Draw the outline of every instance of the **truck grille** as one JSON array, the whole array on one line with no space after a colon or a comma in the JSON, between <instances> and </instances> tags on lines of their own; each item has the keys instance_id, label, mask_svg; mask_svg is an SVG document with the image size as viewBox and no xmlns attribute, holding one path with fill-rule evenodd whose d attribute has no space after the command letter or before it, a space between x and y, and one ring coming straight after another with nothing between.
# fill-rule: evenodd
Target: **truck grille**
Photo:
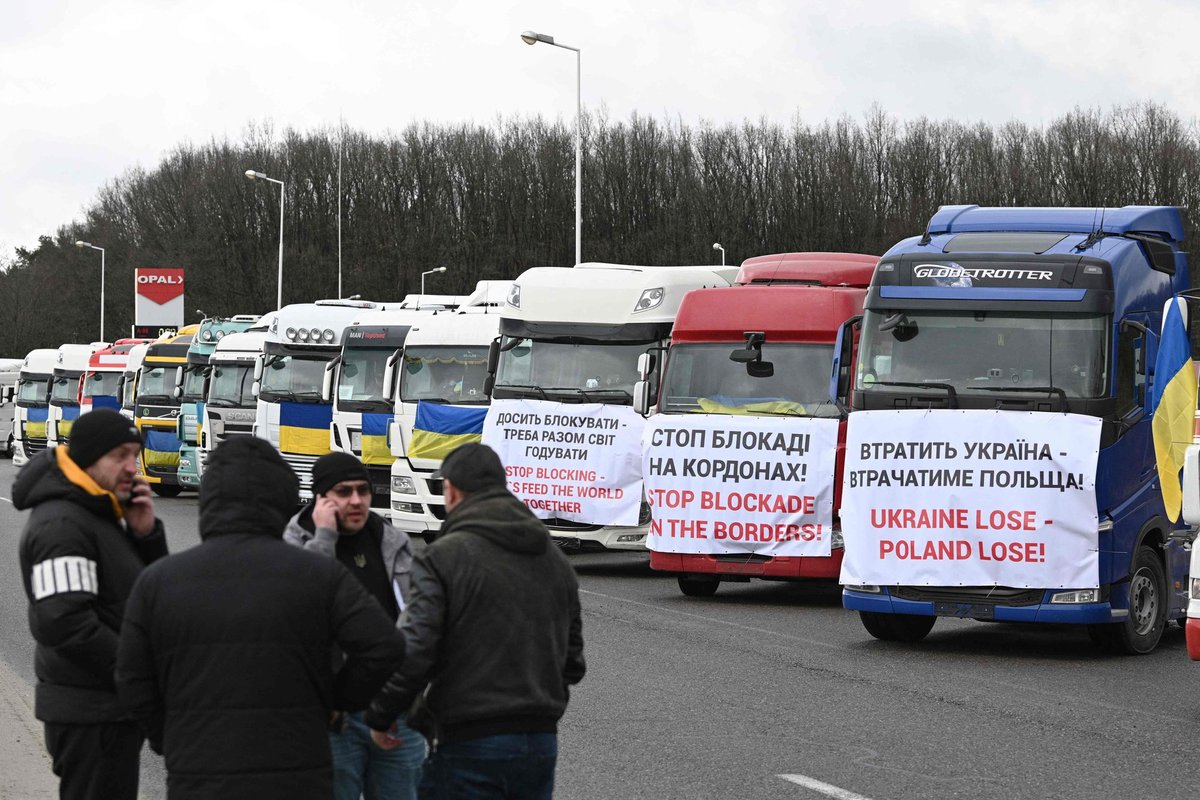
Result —
<instances>
[{"instance_id":1,"label":"truck grille","mask_svg":"<svg viewBox=\"0 0 1200 800\"><path fill-rule=\"evenodd\" d=\"M1010 606L1031 606L1040 604L1044 596L1044 589L1026 589L1006 587L912 587L902 586L890 588L892 595L901 599L913 601L982 604Z\"/></svg>"}]
</instances>

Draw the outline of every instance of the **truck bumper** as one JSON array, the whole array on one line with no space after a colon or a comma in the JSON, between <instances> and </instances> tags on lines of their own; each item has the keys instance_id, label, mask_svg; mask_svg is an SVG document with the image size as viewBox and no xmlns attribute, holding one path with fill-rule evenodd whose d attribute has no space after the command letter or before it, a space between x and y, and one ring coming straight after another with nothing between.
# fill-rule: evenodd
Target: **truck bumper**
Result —
<instances>
[{"instance_id":1,"label":"truck bumper","mask_svg":"<svg viewBox=\"0 0 1200 800\"><path fill-rule=\"evenodd\" d=\"M925 616L942 616L972 618L978 616L969 612L972 605L987 605L995 621L1072 624L1097 624L1118 622L1128 613L1122 610L1113 610L1109 602L1074 604L1051 604L1047 602L1025 606L1013 606L978 604L954 604L907 600L890 596L885 588L881 593L859 592L846 587L843 591L843 606L851 610L890 614L903 614ZM948 608L939 613L938 606L957 606L962 613L954 613Z\"/></svg>"},{"instance_id":2,"label":"truck bumper","mask_svg":"<svg viewBox=\"0 0 1200 800\"><path fill-rule=\"evenodd\" d=\"M606 550L647 552L648 526L626 527L614 527L606 526L591 530L581 530L570 528L558 528L551 525L549 529L552 538L565 552Z\"/></svg>"},{"instance_id":3,"label":"truck bumper","mask_svg":"<svg viewBox=\"0 0 1200 800\"><path fill-rule=\"evenodd\" d=\"M726 576L733 579L752 578L783 580L838 580L844 552L841 548L833 550L830 557L774 557L769 559L737 560L730 556L722 557L706 554L681 554L650 551L650 567L655 570L679 574Z\"/></svg>"}]
</instances>

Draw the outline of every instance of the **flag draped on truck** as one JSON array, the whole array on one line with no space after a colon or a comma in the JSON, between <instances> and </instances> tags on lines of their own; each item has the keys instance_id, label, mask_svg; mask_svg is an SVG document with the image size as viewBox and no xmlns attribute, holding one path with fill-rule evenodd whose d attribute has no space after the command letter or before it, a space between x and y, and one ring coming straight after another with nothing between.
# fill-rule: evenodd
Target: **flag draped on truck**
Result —
<instances>
[{"instance_id":1,"label":"flag draped on truck","mask_svg":"<svg viewBox=\"0 0 1200 800\"><path fill-rule=\"evenodd\" d=\"M1160 487L1167 516L1173 522L1178 519L1182 500L1182 491L1180 475L1187 447L1192 444L1197 400L1197 380L1190 352L1190 345L1178 301L1173 299L1168 303L1155 365L1152 432Z\"/></svg>"},{"instance_id":2,"label":"flag draped on truck","mask_svg":"<svg viewBox=\"0 0 1200 800\"><path fill-rule=\"evenodd\" d=\"M391 465L394 460L389 448L387 438L388 427L392 419L392 414L363 412L362 417L361 442L361 459L364 464L379 465Z\"/></svg>"},{"instance_id":3,"label":"flag draped on truck","mask_svg":"<svg viewBox=\"0 0 1200 800\"><path fill-rule=\"evenodd\" d=\"M282 452L298 454L319 456L330 452L330 425L332 417L332 409L330 405L323 404L288 402L279 403L279 447Z\"/></svg>"},{"instance_id":4,"label":"flag draped on truck","mask_svg":"<svg viewBox=\"0 0 1200 800\"><path fill-rule=\"evenodd\" d=\"M412 435L407 452L408 458L443 459L460 445L481 440L485 420L488 411L487 407L462 407L423 402L418 402Z\"/></svg>"}]
</instances>

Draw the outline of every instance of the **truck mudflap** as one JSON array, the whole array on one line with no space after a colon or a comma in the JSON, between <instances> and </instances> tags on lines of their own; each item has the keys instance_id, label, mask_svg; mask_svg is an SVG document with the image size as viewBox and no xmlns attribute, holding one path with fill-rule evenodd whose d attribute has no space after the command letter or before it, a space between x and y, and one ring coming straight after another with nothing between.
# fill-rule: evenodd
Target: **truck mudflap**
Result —
<instances>
[{"instance_id":1,"label":"truck mudflap","mask_svg":"<svg viewBox=\"0 0 1200 800\"><path fill-rule=\"evenodd\" d=\"M1185 635L1188 653L1191 660L1196 661L1200 661L1200 618L1187 618L1185 626Z\"/></svg>"},{"instance_id":2,"label":"truck mudflap","mask_svg":"<svg viewBox=\"0 0 1200 800\"><path fill-rule=\"evenodd\" d=\"M843 606L850 610L890 614L901 614L923 616L941 616L1015 622L1073 624L1102 624L1120 621L1129 612L1112 609L1109 602L1069 604L1053 604L1044 601L1034 604L1018 606L988 603L979 601L963 602L948 599L943 601L928 601L908 600L896 597L885 588L875 591L863 591L846 586L843 591Z\"/></svg>"}]
</instances>

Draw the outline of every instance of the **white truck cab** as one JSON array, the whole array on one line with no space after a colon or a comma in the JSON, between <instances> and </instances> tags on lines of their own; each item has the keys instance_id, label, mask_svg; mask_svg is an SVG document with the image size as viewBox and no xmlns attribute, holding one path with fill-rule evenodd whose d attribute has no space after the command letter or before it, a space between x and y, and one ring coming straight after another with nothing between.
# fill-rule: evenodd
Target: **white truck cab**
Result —
<instances>
[{"instance_id":1,"label":"white truck cab","mask_svg":"<svg viewBox=\"0 0 1200 800\"><path fill-rule=\"evenodd\" d=\"M247 331L227 334L218 341L209 361L211 372L204 404L199 441L199 460L205 465L212 450L232 436L253 435L256 412L256 400L253 390L255 365L262 353L270 325L275 317L275 312L269 312Z\"/></svg>"},{"instance_id":2,"label":"white truck cab","mask_svg":"<svg viewBox=\"0 0 1200 800\"><path fill-rule=\"evenodd\" d=\"M13 464L18 467L22 466L37 453L45 449L47 445L47 422L51 384L54 378L53 373L58 353L57 349L43 348L30 351L22 361L19 371L13 425Z\"/></svg>"},{"instance_id":3,"label":"white truck cab","mask_svg":"<svg viewBox=\"0 0 1200 800\"><path fill-rule=\"evenodd\" d=\"M67 443L73 423L80 413L82 380L93 354L108 347L108 343L94 342L90 344L64 344L59 347L53 372L47 423L48 446L52 447Z\"/></svg>"},{"instance_id":4,"label":"white truck cab","mask_svg":"<svg viewBox=\"0 0 1200 800\"><path fill-rule=\"evenodd\" d=\"M572 404L604 404L632 406L634 387L640 377L657 386L657 360L645 376L638 373L641 355L665 351L675 317L684 295L693 289L731 286L739 267L689 266L635 266L586 262L573 268L539 267L526 270L512 284L499 326L503 339L499 348L491 400L520 399L550 401L569 413ZM553 536L564 549L646 549L651 507L643 499L636 527L607 524L603 519L583 522L554 515L544 519Z\"/></svg>"},{"instance_id":5,"label":"white truck cab","mask_svg":"<svg viewBox=\"0 0 1200 800\"><path fill-rule=\"evenodd\" d=\"M0 456L12 459L15 448L15 402L16 390L22 359L6 359L0 358Z\"/></svg>"}]
</instances>

